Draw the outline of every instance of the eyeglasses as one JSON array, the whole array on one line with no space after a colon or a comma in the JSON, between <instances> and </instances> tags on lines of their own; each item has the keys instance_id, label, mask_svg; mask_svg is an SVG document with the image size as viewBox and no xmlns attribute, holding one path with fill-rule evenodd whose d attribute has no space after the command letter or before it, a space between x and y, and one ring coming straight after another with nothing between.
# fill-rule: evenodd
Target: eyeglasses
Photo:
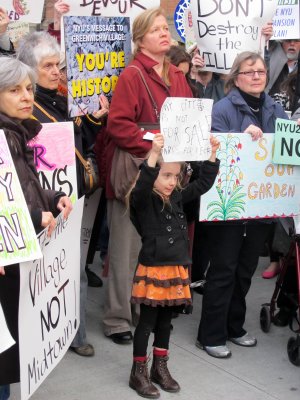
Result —
<instances>
[{"instance_id":1,"label":"eyeglasses","mask_svg":"<svg viewBox=\"0 0 300 400\"><path fill-rule=\"evenodd\" d=\"M254 77L256 73L261 77L266 75L267 72L264 70L256 70L254 71L245 71L237 73L240 74L244 75L248 77Z\"/></svg>"}]
</instances>

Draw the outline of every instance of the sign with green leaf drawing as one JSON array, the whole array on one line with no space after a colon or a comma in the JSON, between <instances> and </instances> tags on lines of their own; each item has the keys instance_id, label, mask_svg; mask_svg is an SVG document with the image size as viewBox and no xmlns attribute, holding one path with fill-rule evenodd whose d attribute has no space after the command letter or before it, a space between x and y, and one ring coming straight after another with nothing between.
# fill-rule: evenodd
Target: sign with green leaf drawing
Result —
<instances>
[{"instance_id":1,"label":"sign with green leaf drawing","mask_svg":"<svg viewBox=\"0 0 300 400\"><path fill-rule=\"evenodd\" d=\"M6 140L4 132L0 129L0 266L5 266L25 261L42 258L42 254L35 232L29 212L14 165Z\"/></svg>"},{"instance_id":2,"label":"sign with green leaf drawing","mask_svg":"<svg viewBox=\"0 0 300 400\"><path fill-rule=\"evenodd\" d=\"M300 170L299 166L282 165L272 163L272 152L274 140L274 134L264 134L262 138L257 141L252 141L251 136L244 133L219 133L215 135L219 140L221 145L217 155L220 160L220 169L214 185L206 194L201 197L200 208L200 221L216 221L242 219L267 218L293 216L300 213Z\"/></svg>"}]
</instances>

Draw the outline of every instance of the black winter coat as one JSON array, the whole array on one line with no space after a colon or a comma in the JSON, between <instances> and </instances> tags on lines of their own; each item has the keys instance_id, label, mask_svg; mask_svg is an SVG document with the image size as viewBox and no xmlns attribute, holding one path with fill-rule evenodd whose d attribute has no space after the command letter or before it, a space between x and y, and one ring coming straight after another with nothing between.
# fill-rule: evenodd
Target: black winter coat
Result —
<instances>
[{"instance_id":1,"label":"black winter coat","mask_svg":"<svg viewBox=\"0 0 300 400\"><path fill-rule=\"evenodd\" d=\"M32 149L27 146L27 142L35 137L41 129L41 125L38 121L30 119L24 121L20 123L0 113L0 129L3 129L5 134L24 195L35 228L37 232L42 229L41 224L42 211L50 211L56 216L59 212L57 208L57 203L60 197L65 195L65 193L45 190L41 187L35 167ZM19 381L19 357L18 334L18 317L19 295L19 264L5 268L5 276L0 276L0 302L2 306L8 328L12 336L17 343L0 355L0 385L12 383Z\"/></svg>"},{"instance_id":2,"label":"black winter coat","mask_svg":"<svg viewBox=\"0 0 300 400\"><path fill-rule=\"evenodd\" d=\"M142 247L139 256L139 262L146 266L175 265L187 265L192 263L188 253L188 237L186 216L183 211L183 204L187 204L201 195L207 192L212 186L218 173L219 165L219 159L215 162L205 161L202 165L198 179L187 185L183 190L179 191L175 189L170 196L169 203L164 204L162 198L153 191L153 185L159 173L159 167L153 168L149 167L145 161L142 165L140 175L130 197L130 218L142 239Z\"/></svg>"}]
</instances>

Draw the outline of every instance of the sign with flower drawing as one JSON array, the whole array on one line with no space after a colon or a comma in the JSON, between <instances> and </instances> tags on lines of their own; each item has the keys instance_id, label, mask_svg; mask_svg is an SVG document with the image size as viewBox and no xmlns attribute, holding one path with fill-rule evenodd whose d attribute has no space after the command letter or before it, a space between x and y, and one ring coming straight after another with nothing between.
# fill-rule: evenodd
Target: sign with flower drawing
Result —
<instances>
[{"instance_id":1,"label":"sign with flower drawing","mask_svg":"<svg viewBox=\"0 0 300 400\"><path fill-rule=\"evenodd\" d=\"M220 169L214 185L205 195L201 196L199 221L214 221L242 219L268 218L293 216L300 213L300 168L296 166L273 164L272 159L272 152L274 140L274 134L264 134L262 138L257 141L252 141L251 136L244 133L219 133L215 135L219 140L221 145L217 155L220 160Z\"/></svg>"}]
</instances>

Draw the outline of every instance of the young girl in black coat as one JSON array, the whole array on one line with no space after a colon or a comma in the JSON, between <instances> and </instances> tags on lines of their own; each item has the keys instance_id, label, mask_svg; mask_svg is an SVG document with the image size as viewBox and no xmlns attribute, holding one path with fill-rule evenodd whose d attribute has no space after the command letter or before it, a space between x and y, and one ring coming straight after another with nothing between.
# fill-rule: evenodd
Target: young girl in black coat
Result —
<instances>
[{"instance_id":1,"label":"young girl in black coat","mask_svg":"<svg viewBox=\"0 0 300 400\"><path fill-rule=\"evenodd\" d=\"M191 295L189 286L188 265L192 263L188 253L188 242L187 223L182 204L188 203L206 192L212 187L219 168L219 162L216 158L216 151L220 144L213 136L211 139L212 151L210 159L202 164L198 179L189 184L182 190L179 185L182 167L181 162L160 162L164 140L162 134L155 134L148 160L143 163L139 177L130 195L130 217L142 239L142 246L139 256L139 263L136 270L133 283L131 302L140 304L141 308L139 322L134 333L133 364L129 382L130 387L136 390L139 395L149 398L158 398L160 394L157 388L151 383L150 379L159 384L162 389L169 392L178 392L180 388L179 384L171 377L167 365L172 312L176 306L182 306L191 304ZM153 362L149 379L147 367L147 349L149 337L153 330L154 338Z\"/></svg>"}]
</instances>

